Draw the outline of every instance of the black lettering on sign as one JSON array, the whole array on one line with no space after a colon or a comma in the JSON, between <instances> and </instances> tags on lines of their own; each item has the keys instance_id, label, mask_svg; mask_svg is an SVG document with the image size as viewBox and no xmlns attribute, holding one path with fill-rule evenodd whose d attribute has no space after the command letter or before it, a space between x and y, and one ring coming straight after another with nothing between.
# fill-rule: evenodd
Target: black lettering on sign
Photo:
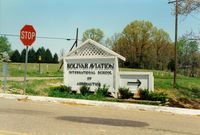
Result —
<instances>
[{"instance_id":1,"label":"black lettering on sign","mask_svg":"<svg viewBox=\"0 0 200 135\"><path fill-rule=\"evenodd\" d=\"M107 70L113 70L114 68L114 63L67 63L67 67L68 71L70 69L92 69Z\"/></svg>"},{"instance_id":2,"label":"black lettering on sign","mask_svg":"<svg viewBox=\"0 0 200 135\"><path fill-rule=\"evenodd\" d=\"M112 75L112 72L110 71L98 71L98 74L101 75Z\"/></svg>"},{"instance_id":3,"label":"black lettering on sign","mask_svg":"<svg viewBox=\"0 0 200 135\"><path fill-rule=\"evenodd\" d=\"M79 75L77 74L86 75L95 75L95 71L70 71L67 73L72 74L76 74Z\"/></svg>"},{"instance_id":4,"label":"black lettering on sign","mask_svg":"<svg viewBox=\"0 0 200 135\"><path fill-rule=\"evenodd\" d=\"M77 85L81 86L85 85L86 86L94 86L98 87L101 86L100 82L77 82Z\"/></svg>"}]
</instances>

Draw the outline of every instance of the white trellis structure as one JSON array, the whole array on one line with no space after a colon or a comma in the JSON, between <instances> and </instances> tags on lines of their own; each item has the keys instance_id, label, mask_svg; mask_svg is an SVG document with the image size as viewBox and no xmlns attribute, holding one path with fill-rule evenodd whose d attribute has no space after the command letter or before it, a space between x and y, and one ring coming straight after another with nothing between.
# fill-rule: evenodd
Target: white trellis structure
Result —
<instances>
[{"instance_id":1,"label":"white trellis structure","mask_svg":"<svg viewBox=\"0 0 200 135\"><path fill-rule=\"evenodd\" d=\"M109 86L109 92L111 92L113 96L117 97L118 89L119 87L123 87L128 88L132 93L136 93L140 89L147 89L151 91L155 90L154 89L154 80L153 73L151 72L119 72L118 63L118 59L125 61L126 59L122 56L118 54L104 46L90 39L88 39L83 43L72 51L68 53L63 57L64 65L64 85L69 86L71 86L73 90L79 91L80 87L84 85L90 86L91 91L95 91L99 86L100 85L104 85Z\"/></svg>"},{"instance_id":2,"label":"white trellis structure","mask_svg":"<svg viewBox=\"0 0 200 135\"><path fill-rule=\"evenodd\" d=\"M119 86L119 74L118 63L118 59L125 61L126 59L122 56L118 54L104 46L90 39L88 39L83 43L79 46L70 52L65 55L63 59L64 61L64 83L66 86L70 86L75 90L79 90L79 89L81 85L77 85L80 84L84 84L89 85L92 91L94 91L97 87L98 86L94 84L100 83L102 85L106 84L105 85L109 86L109 91L113 93L115 93Z\"/></svg>"},{"instance_id":3,"label":"white trellis structure","mask_svg":"<svg viewBox=\"0 0 200 135\"><path fill-rule=\"evenodd\" d=\"M87 40L78 47L72 51L65 55L65 57L78 57L82 58L86 57L86 58L90 57L94 58L92 57L115 57L120 59L124 61L126 60L126 58L118 54L106 47L95 41L91 39L89 39Z\"/></svg>"}]
</instances>

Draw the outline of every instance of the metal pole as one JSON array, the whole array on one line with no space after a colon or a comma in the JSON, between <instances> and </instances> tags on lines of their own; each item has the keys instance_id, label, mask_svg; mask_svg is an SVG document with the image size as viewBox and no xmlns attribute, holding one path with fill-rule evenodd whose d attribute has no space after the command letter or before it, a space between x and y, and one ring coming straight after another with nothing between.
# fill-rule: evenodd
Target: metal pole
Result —
<instances>
[{"instance_id":1,"label":"metal pole","mask_svg":"<svg viewBox=\"0 0 200 135\"><path fill-rule=\"evenodd\" d=\"M78 45L78 29L77 27L76 34L76 48Z\"/></svg>"},{"instance_id":2,"label":"metal pole","mask_svg":"<svg viewBox=\"0 0 200 135\"><path fill-rule=\"evenodd\" d=\"M39 61L39 72L40 74L41 72L41 67L40 66L41 66Z\"/></svg>"},{"instance_id":3,"label":"metal pole","mask_svg":"<svg viewBox=\"0 0 200 135\"><path fill-rule=\"evenodd\" d=\"M28 46L26 46L26 51L25 64L25 68L24 81L24 89L23 94L25 94L26 84L27 73L27 69L28 57Z\"/></svg>"},{"instance_id":4,"label":"metal pole","mask_svg":"<svg viewBox=\"0 0 200 135\"><path fill-rule=\"evenodd\" d=\"M3 69L4 83L4 92L6 95L6 91L7 77L7 63L4 62L3 65Z\"/></svg>"},{"instance_id":5,"label":"metal pole","mask_svg":"<svg viewBox=\"0 0 200 135\"><path fill-rule=\"evenodd\" d=\"M175 15L176 13L175 18L175 41L174 54L175 52L174 57L174 76L173 87L175 88L176 87L176 83L177 69L177 47L178 33L178 13L179 15L178 5L179 1L177 0L176 0L176 11Z\"/></svg>"}]
</instances>

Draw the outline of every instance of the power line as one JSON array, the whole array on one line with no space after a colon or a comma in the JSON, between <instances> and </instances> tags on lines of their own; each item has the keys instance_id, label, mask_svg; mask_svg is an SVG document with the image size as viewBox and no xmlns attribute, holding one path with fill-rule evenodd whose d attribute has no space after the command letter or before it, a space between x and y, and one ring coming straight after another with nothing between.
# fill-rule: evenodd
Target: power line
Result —
<instances>
[{"instance_id":1,"label":"power line","mask_svg":"<svg viewBox=\"0 0 200 135\"><path fill-rule=\"evenodd\" d=\"M172 4L176 3L176 0L172 1L169 1L168 4ZM179 0L179 2L183 1L185 0Z\"/></svg>"},{"instance_id":2,"label":"power line","mask_svg":"<svg viewBox=\"0 0 200 135\"><path fill-rule=\"evenodd\" d=\"M82 41L79 39L70 38L56 37L50 37L42 36L38 36L35 38L46 39L59 40L67 40L68 41L73 40L77 40ZM12 34L4 34L0 33L1 36L5 36L16 37L20 37L20 35Z\"/></svg>"}]
</instances>

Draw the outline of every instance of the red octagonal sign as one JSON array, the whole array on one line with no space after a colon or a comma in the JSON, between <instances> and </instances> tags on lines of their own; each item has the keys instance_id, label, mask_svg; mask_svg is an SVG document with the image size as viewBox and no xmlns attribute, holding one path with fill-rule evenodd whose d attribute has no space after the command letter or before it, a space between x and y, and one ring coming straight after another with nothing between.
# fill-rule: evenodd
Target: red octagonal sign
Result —
<instances>
[{"instance_id":1,"label":"red octagonal sign","mask_svg":"<svg viewBox=\"0 0 200 135\"><path fill-rule=\"evenodd\" d=\"M20 39L25 46L31 46L35 40L36 38L36 32L33 26L31 25L25 25L20 31Z\"/></svg>"}]
</instances>

